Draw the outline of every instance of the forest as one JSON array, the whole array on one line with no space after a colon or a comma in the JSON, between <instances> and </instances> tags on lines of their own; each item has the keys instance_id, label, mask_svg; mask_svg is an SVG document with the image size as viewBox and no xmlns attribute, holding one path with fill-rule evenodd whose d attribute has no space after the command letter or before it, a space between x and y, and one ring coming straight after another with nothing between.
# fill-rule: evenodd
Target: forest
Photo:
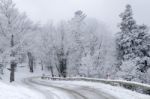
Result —
<instances>
[{"instance_id":1,"label":"forest","mask_svg":"<svg viewBox=\"0 0 150 99\"><path fill-rule=\"evenodd\" d=\"M24 68L25 65L29 70L25 72L29 72L34 73L40 67L40 71L47 72L53 77L87 77L92 78L115 79L122 79L130 81L133 81L150 84L150 39L149 26L142 24L137 24L138 20L134 20L134 12L132 9L132 5L127 4L123 12L118 13L118 17L120 17L120 22L116 27L120 30L114 34L110 31L105 23L99 21L95 18L91 18L85 13L81 10L74 12L71 19L63 20L56 24L50 21L45 24L41 24L38 22L34 22L27 16L25 12L20 12L12 0L0 0L0 75L2 80L6 73L5 71L10 74L10 82L16 81L15 80L17 68Z\"/></svg>"}]
</instances>

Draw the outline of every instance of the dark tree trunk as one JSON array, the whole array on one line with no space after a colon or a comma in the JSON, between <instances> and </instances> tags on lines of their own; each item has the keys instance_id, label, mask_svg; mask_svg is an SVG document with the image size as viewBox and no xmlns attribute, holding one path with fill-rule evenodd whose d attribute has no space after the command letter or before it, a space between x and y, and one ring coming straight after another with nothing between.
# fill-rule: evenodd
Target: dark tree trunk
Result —
<instances>
[{"instance_id":1,"label":"dark tree trunk","mask_svg":"<svg viewBox=\"0 0 150 99\"><path fill-rule=\"evenodd\" d=\"M53 67L51 66L50 65L50 69L52 77L54 77Z\"/></svg>"},{"instance_id":2,"label":"dark tree trunk","mask_svg":"<svg viewBox=\"0 0 150 99\"><path fill-rule=\"evenodd\" d=\"M15 80L15 68L17 64L15 62L11 62L11 68L10 72L11 70L10 75L10 82L16 81Z\"/></svg>"},{"instance_id":3,"label":"dark tree trunk","mask_svg":"<svg viewBox=\"0 0 150 99\"><path fill-rule=\"evenodd\" d=\"M65 55L63 48L62 48L60 52L60 53L57 54L57 55L59 62L59 67L58 65L59 69L58 70L60 71L58 71L61 76L65 78L67 75L67 56L68 54Z\"/></svg>"},{"instance_id":4,"label":"dark tree trunk","mask_svg":"<svg viewBox=\"0 0 150 99\"><path fill-rule=\"evenodd\" d=\"M28 54L28 63L30 70L31 73L35 72L34 71L34 59L31 52L26 53Z\"/></svg>"},{"instance_id":5,"label":"dark tree trunk","mask_svg":"<svg viewBox=\"0 0 150 99\"><path fill-rule=\"evenodd\" d=\"M58 76L61 77L60 69L56 64L56 68L58 72Z\"/></svg>"},{"instance_id":6,"label":"dark tree trunk","mask_svg":"<svg viewBox=\"0 0 150 99\"><path fill-rule=\"evenodd\" d=\"M64 72L63 77L67 77L67 59L64 59L63 62L64 68Z\"/></svg>"},{"instance_id":7,"label":"dark tree trunk","mask_svg":"<svg viewBox=\"0 0 150 99\"><path fill-rule=\"evenodd\" d=\"M10 72L10 82L16 81L15 80L15 69L17 65L17 64L13 58L15 58L15 53L12 49L10 57L12 57L11 63L10 66L10 70L9 68ZM12 34L11 41L11 48L15 47L14 46L14 36Z\"/></svg>"},{"instance_id":8,"label":"dark tree trunk","mask_svg":"<svg viewBox=\"0 0 150 99\"><path fill-rule=\"evenodd\" d=\"M67 69L67 65L66 62L67 64L67 59L63 59L61 60L60 61L60 72L63 77L66 77L67 75L67 71L66 73Z\"/></svg>"}]
</instances>

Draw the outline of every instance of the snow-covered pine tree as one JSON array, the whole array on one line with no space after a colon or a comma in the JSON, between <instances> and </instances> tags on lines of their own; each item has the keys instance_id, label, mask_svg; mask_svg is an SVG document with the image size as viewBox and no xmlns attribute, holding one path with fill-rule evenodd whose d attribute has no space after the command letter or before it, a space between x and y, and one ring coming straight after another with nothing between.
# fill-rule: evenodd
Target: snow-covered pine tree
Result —
<instances>
[{"instance_id":1,"label":"snow-covered pine tree","mask_svg":"<svg viewBox=\"0 0 150 99\"><path fill-rule=\"evenodd\" d=\"M73 50L74 54L73 52L74 56L72 57L74 57L72 61L76 62L75 63L75 66L73 66L73 69L76 74L79 75L79 68L81 65L81 60L85 53L84 44L84 31L85 33L84 28L85 24L84 22L86 15L80 10L79 10L75 12L74 16L70 22L69 20L69 26L70 24L69 28L69 32L71 33L73 40L73 42L71 50Z\"/></svg>"},{"instance_id":2,"label":"snow-covered pine tree","mask_svg":"<svg viewBox=\"0 0 150 99\"><path fill-rule=\"evenodd\" d=\"M125 79L130 80L134 77L133 76L131 73L133 69L134 71L134 68L133 68L135 64L133 63L135 62L131 63L132 62L128 60L130 60L134 58L135 58L135 56L133 52L134 48L133 40L134 42L133 35L135 34L134 32L136 31L137 27L136 22L133 18L133 16L132 9L130 5L127 5L125 11L122 13L120 15L121 20L122 20L120 24L119 23L119 27L121 31L117 33L116 43L117 51L118 66L117 67L119 71L117 75L120 77L120 76Z\"/></svg>"},{"instance_id":3,"label":"snow-covered pine tree","mask_svg":"<svg viewBox=\"0 0 150 99\"><path fill-rule=\"evenodd\" d=\"M118 59L121 64L120 63L121 74L118 75L120 75L124 78L128 80L132 80L141 81L143 80L142 75L147 72L147 71L150 66L149 61L150 63L150 57L149 53L150 47L150 35L148 34L148 30L147 26L143 25L137 25L133 17L132 9L130 5L127 5L126 8L125 12L120 15L122 21L120 24L121 33L120 31L117 35L117 37L116 42L118 54Z\"/></svg>"},{"instance_id":4,"label":"snow-covered pine tree","mask_svg":"<svg viewBox=\"0 0 150 99\"><path fill-rule=\"evenodd\" d=\"M121 17L122 21L120 24L120 30L121 30L117 35L117 40L116 40L118 52L118 59L121 60L128 60L135 57L133 54L133 49L132 51L133 43L134 39L133 38L134 33L137 28L137 26L135 20L133 19L133 15L131 6L129 5L127 5L126 8L125 12L124 12L120 14L120 19Z\"/></svg>"},{"instance_id":5,"label":"snow-covered pine tree","mask_svg":"<svg viewBox=\"0 0 150 99\"><path fill-rule=\"evenodd\" d=\"M138 27L137 36L135 33L135 38L134 42L136 46L135 53L137 56L138 57L141 59L138 61L138 65L140 65L139 68L140 71L142 72L146 72L149 67L150 63L149 65L150 58L149 60L150 56L150 36L148 32L149 32L148 28L146 25L142 25Z\"/></svg>"},{"instance_id":6,"label":"snow-covered pine tree","mask_svg":"<svg viewBox=\"0 0 150 99\"><path fill-rule=\"evenodd\" d=\"M145 25L140 25L142 26L138 26L137 32L134 36L135 38L134 43L136 47L135 46L135 50L134 54L136 55L136 60L135 58L136 62L137 69L136 72L136 76L137 80L139 80L145 83L149 82L148 81L148 79L146 79L148 75L146 75L148 71L149 68L150 70L150 34L148 33L149 31L147 26Z\"/></svg>"},{"instance_id":7,"label":"snow-covered pine tree","mask_svg":"<svg viewBox=\"0 0 150 99\"><path fill-rule=\"evenodd\" d=\"M74 17L74 19L73 17L71 21L72 23L72 32L74 36L74 39L76 43L77 50L80 50L80 55L82 55L84 50L83 41L84 38L83 37L84 33L83 35L84 29L83 31L84 24L84 20L86 16L81 10L77 11L76 10Z\"/></svg>"}]
</instances>

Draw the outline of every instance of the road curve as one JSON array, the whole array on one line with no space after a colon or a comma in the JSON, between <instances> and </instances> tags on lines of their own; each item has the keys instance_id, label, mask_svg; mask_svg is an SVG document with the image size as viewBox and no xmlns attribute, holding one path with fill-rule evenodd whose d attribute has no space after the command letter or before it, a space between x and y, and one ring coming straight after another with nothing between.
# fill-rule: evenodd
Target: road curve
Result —
<instances>
[{"instance_id":1,"label":"road curve","mask_svg":"<svg viewBox=\"0 0 150 99\"><path fill-rule=\"evenodd\" d=\"M23 80L24 83L29 86L42 93L46 96L46 99L118 99L110 95L95 89L87 86L83 86L73 85L64 84L52 83L54 82L49 83L42 81L40 81L36 80L36 77L31 77L33 78L27 78Z\"/></svg>"}]
</instances>

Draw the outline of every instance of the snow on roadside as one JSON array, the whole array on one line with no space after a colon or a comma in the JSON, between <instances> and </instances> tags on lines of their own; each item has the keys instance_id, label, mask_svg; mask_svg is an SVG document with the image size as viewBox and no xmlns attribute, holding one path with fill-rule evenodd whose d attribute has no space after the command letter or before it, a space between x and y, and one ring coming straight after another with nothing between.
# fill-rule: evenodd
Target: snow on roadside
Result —
<instances>
[{"instance_id":1,"label":"snow on roadside","mask_svg":"<svg viewBox=\"0 0 150 99\"><path fill-rule=\"evenodd\" d=\"M19 65L16 69L15 74L15 82L19 83L22 82L23 79L25 78L37 76L42 76L42 75L44 71L39 70L39 69L37 66L36 68L34 72L35 73L31 73L30 74L29 69L26 65L26 67L19 67ZM2 81L7 82L5 83L9 83L10 77L10 71L6 69L4 69L4 75L1 75L2 79Z\"/></svg>"},{"instance_id":2,"label":"snow on roadside","mask_svg":"<svg viewBox=\"0 0 150 99\"><path fill-rule=\"evenodd\" d=\"M118 98L119 99L150 99L150 96L148 95L141 94L136 92L132 91L119 87L117 87L105 84L92 82L78 81L57 81L45 80L43 81L51 82L57 84L61 85L60 84L64 85L62 84L71 85L86 86L99 90L101 92L107 93Z\"/></svg>"},{"instance_id":3,"label":"snow on roadside","mask_svg":"<svg viewBox=\"0 0 150 99\"><path fill-rule=\"evenodd\" d=\"M5 83L1 82L0 83L0 99L45 99L45 97L41 94L39 93L34 91L22 86L18 85L10 85L9 83L9 85Z\"/></svg>"}]
</instances>

